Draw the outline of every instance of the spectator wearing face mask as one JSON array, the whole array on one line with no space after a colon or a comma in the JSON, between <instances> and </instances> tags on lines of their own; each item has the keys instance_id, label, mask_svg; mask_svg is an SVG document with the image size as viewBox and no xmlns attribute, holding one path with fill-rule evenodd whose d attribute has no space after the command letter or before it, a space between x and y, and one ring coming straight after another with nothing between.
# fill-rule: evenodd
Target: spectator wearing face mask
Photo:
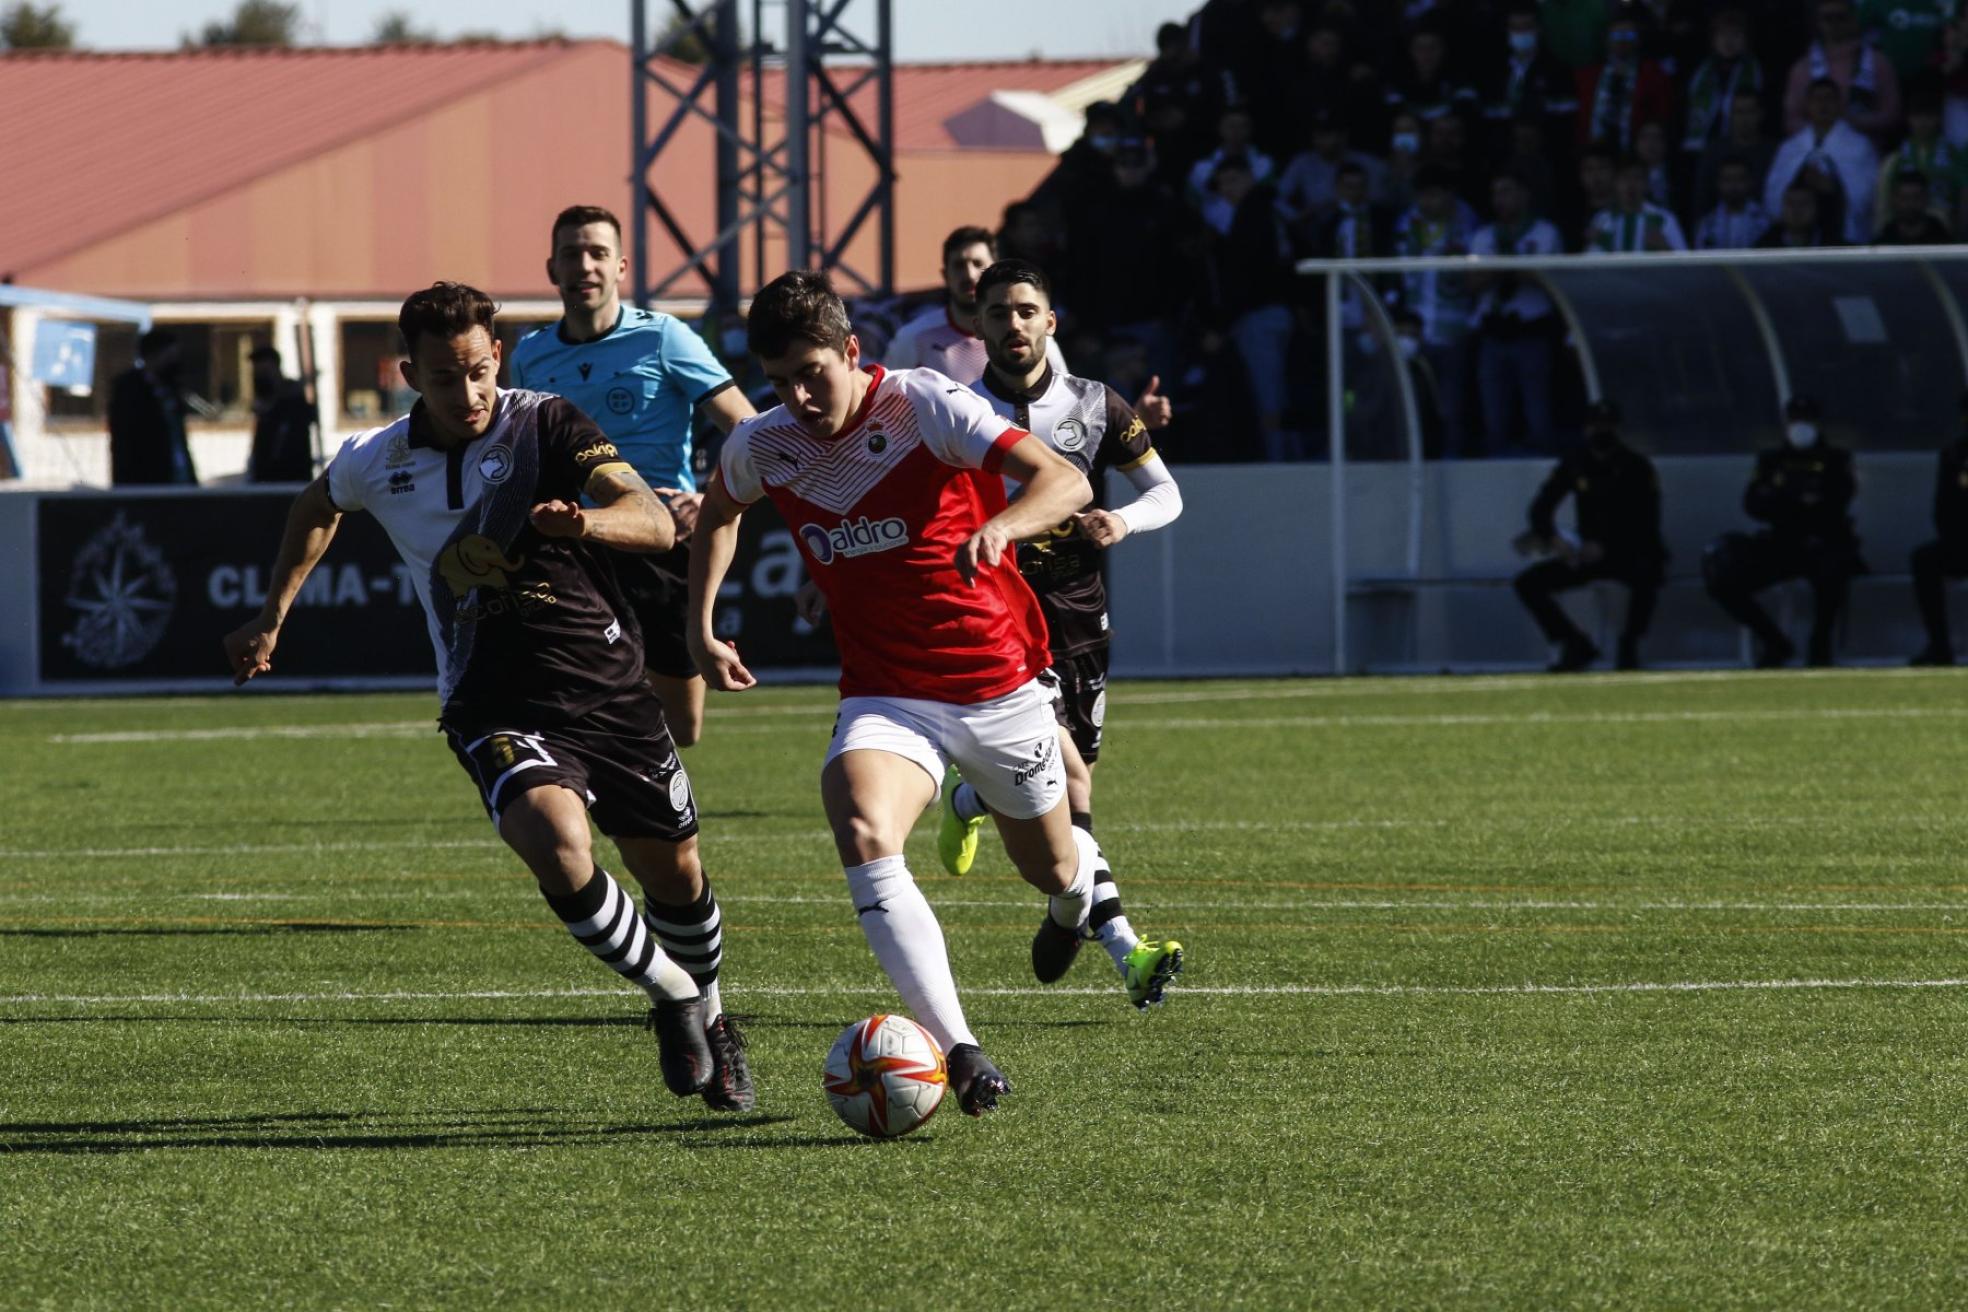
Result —
<instances>
[{"instance_id":1,"label":"spectator wearing face mask","mask_svg":"<svg viewBox=\"0 0 1968 1312\"><path fill-rule=\"evenodd\" d=\"M1476 291L1477 379L1487 443L1493 455L1515 446L1520 432L1533 450L1546 454L1555 448L1551 404L1554 345L1561 332L1554 306L1536 279L1521 272L1471 276L1472 288ZM1493 179L1491 194L1494 221L1475 232L1470 248L1473 255L1547 255L1562 252L1563 243L1555 227L1531 212L1529 188L1521 178L1506 174Z\"/></svg>"},{"instance_id":2,"label":"spectator wearing face mask","mask_svg":"<svg viewBox=\"0 0 1968 1312\"><path fill-rule=\"evenodd\" d=\"M1968 577L1968 392L1959 401L1960 429L1956 440L1940 452L1933 501L1933 516L1937 537L1913 550L1910 563L1915 595L1927 636L1926 645L1909 662L1916 666L1953 666L1955 659L1946 607L1945 580Z\"/></svg>"},{"instance_id":3,"label":"spectator wearing face mask","mask_svg":"<svg viewBox=\"0 0 1968 1312\"><path fill-rule=\"evenodd\" d=\"M1579 106L1576 133L1579 144L1603 141L1630 152L1638 125L1647 122L1670 122L1674 115L1674 89L1672 81L1658 61L1644 57L1639 19L1630 13L1622 13L1610 22L1604 63L1578 73Z\"/></svg>"},{"instance_id":4,"label":"spectator wearing face mask","mask_svg":"<svg viewBox=\"0 0 1968 1312\"><path fill-rule=\"evenodd\" d=\"M1484 80L1481 98L1484 112L1499 150L1506 148L1508 126L1520 117L1533 116L1543 124L1547 142L1555 144L1569 141L1579 106L1576 80L1570 69L1542 47L1539 6L1531 0L1513 0L1505 15L1504 48Z\"/></svg>"},{"instance_id":5,"label":"spectator wearing face mask","mask_svg":"<svg viewBox=\"0 0 1968 1312\"><path fill-rule=\"evenodd\" d=\"M1772 220L1764 206L1755 198L1748 163L1738 158L1724 161L1718 175L1718 203L1697 223L1695 245L1698 250L1748 249L1754 247L1770 229Z\"/></svg>"},{"instance_id":6,"label":"spectator wearing face mask","mask_svg":"<svg viewBox=\"0 0 1968 1312\"><path fill-rule=\"evenodd\" d=\"M1816 119L1808 102L1820 82L1830 80L1841 93L1841 115L1877 146L1887 144L1900 124L1902 105L1899 79L1891 61L1866 41L1852 0L1820 0L1815 10L1817 39L1790 69L1784 101L1786 131L1796 133Z\"/></svg>"},{"instance_id":7,"label":"spectator wearing face mask","mask_svg":"<svg viewBox=\"0 0 1968 1312\"><path fill-rule=\"evenodd\" d=\"M1414 202L1415 179L1421 167L1423 143L1421 119L1410 111L1401 111L1393 117L1389 138L1385 173L1377 200L1397 213L1404 212Z\"/></svg>"},{"instance_id":8,"label":"spectator wearing face mask","mask_svg":"<svg viewBox=\"0 0 1968 1312\"><path fill-rule=\"evenodd\" d=\"M1814 615L1807 654L1810 665L1831 665L1835 628L1851 578L1866 571L1850 512L1856 486L1852 455L1823 438L1818 403L1801 395L1787 402L1785 443L1758 454L1755 471L1744 497L1745 513L1766 526L1751 533L1728 532L1711 544L1703 557L1703 576L1710 595L1732 619L1750 631L1757 641L1756 667L1773 668L1786 664L1796 652L1794 646L1753 595L1785 579L1806 578L1814 596Z\"/></svg>"},{"instance_id":9,"label":"spectator wearing face mask","mask_svg":"<svg viewBox=\"0 0 1968 1312\"><path fill-rule=\"evenodd\" d=\"M1843 94L1837 82L1825 77L1812 85L1807 101L1808 121L1781 145L1773 159L1764 190L1766 207L1781 206L1783 193L1794 182L1802 181L1818 194L1822 214L1839 217L1836 228L1846 243L1864 243L1871 234L1873 195L1879 168L1878 157L1869 140L1842 116Z\"/></svg>"},{"instance_id":10,"label":"spectator wearing face mask","mask_svg":"<svg viewBox=\"0 0 1968 1312\"><path fill-rule=\"evenodd\" d=\"M1686 251L1686 238L1674 213L1648 199L1648 168L1636 157L1623 161L1616 176L1613 205L1595 216L1588 230L1585 255L1642 252Z\"/></svg>"},{"instance_id":11,"label":"spectator wearing face mask","mask_svg":"<svg viewBox=\"0 0 1968 1312\"><path fill-rule=\"evenodd\" d=\"M1619 407L1603 399L1588 408L1584 449L1563 456L1529 505L1529 528L1513 542L1519 553L1546 557L1516 576L1514 591L1556 651L1552 673L1585 670L1601 653L1556 603L1555 594L1605 579L1622 583L1630 590L1625 619L1619 636L1615 664L1622 671L1639 668L1639 644L1651 622L1668 555L1661 532L1661 494L1653 462L1621 441ZM1566 498L1573 499L1577 525L1575 537L1556 528L1555 512Z\"/></svg>"}]
</instances>

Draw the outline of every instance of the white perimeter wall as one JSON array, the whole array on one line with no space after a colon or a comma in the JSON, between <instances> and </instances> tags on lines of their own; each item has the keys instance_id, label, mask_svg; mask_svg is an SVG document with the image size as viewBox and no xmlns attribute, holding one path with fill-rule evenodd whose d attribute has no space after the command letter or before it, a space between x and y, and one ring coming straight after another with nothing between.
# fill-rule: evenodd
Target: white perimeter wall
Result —
<instances>
[{"instance_id":1,"label":"white perimeter wall","mask_svg":"<svg viewBox=\"0 0 1968 1312\"><path fill-rule=\"evenodd\" d=\"M1332 588L1328 471L1324 465L1175 467L1185 500L1185 514L1170 528L1131 539L1116 547L1111 571L1115 674L1121 678L1332 673ZM1538 667L1549 657L1541 638L1506 586L1467 586L1353 600L1347 672ZM1858 518L1865 554L1877 576L1856 586L1839 656L1854 663L1903 661L1922 641L1909 587L1902 576L1911 547L1931 536L1933 454L1861 456ZM1524 564L1509 549L1548 461L1495 461L1431 466L1426 472L1423 574L1508 576ZM1739 502L1753 462L1747 456L1661 460L1671 574L1678 580L1698 575L1703 544L1725 530L1749 527ZM0 694L34 693L37 601L32 491L0 491L0 632ZM1353 577L1400 575L1406 567L1408 470L1401 465L1354 465L1347 472ZM1650 664L1735 664L1741 659L1740 633L1692 581L1668 587L1643 654ZM1623 589L1573 593L1572 609L1586 629L1610 639L1625 601ZM1796 588L1789 609L1797 633L1808 623L1808 597Z\"/></svg>"}]
</instances>

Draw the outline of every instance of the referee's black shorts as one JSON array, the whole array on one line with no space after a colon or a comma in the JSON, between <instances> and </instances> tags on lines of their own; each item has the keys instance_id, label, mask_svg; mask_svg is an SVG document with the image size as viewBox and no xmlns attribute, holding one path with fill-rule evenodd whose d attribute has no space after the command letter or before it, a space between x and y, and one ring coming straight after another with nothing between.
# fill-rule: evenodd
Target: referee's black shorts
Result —
<instances>
[{"instance_id":1,"label":"referee's black shorts","mask_svg":"<svg viewBox=\"0 0 1968 1312\"><path fill-rule=\"evenodd\" d=\"M613 561L620 587L642 633L646 667L651 674L685 679L698 675L685 640L688 591L689 547L686 541L663 553L614 552Z\"/></svg>"}]
</instances>

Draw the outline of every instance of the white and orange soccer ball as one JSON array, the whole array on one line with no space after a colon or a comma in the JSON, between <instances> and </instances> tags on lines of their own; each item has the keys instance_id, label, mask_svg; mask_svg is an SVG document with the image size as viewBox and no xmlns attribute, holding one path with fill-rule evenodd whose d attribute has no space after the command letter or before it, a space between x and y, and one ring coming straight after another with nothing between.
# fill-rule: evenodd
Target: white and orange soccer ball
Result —
<instances>
[{"instance_id":1,"label":"white and orange soccer ball","mask_svg":"<svg viewBox=\"0 0 1968 1312\"><path fill-rule=\"evenodd\" d=\"M824 1068L823 1086L835 1111L850 1128L874 1138L891 1139L907 1134L931 1118L949 1088L945 1055L930 1034L914 1021L902 1016L881 1014L850 1024L835 1041Z\"/></svg>"}]
</instances>

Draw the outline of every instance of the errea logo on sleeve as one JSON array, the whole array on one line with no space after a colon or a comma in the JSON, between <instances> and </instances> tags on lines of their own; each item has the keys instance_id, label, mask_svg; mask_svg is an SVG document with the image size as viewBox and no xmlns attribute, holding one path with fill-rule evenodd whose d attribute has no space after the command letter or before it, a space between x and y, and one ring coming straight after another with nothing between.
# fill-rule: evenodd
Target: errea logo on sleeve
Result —
<instances>
[{"instance_id":1,"label":"errea logo on sleeve","mask_svg":"<svg viewBox=\"0 0 1968 1312\"><path fill-rule=\"evenodd\" d=\"M797 533L817 563L828 566L837 557L855 557L887 551L907 544L910 540L906 522L897 516L874 522L865 515L856 520L845 520L831 529L818 524L806 524Z\"/></svg>"}]
</instances>

